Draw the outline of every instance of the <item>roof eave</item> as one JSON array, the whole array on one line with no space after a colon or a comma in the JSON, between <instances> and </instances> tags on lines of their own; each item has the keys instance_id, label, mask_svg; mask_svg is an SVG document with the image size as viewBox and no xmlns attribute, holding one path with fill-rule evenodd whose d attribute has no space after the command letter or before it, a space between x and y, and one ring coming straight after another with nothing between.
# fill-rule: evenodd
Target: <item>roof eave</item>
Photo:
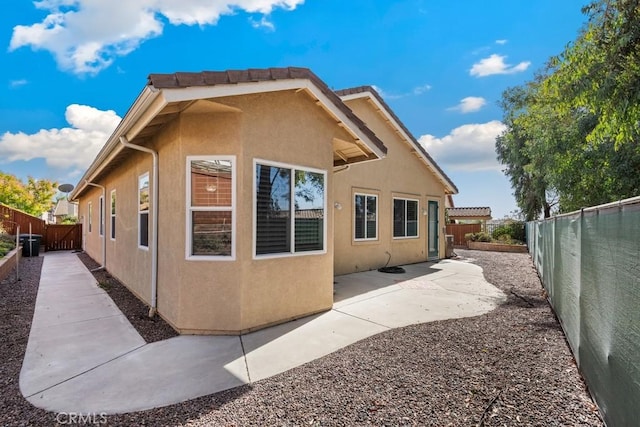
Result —
<instances>
[{"instance_id":1,"label":"roof eave","mask_svg":"<svg viewBox=\"0 0 640 427\"><path fill-rule=\"evenodd\" d=\"M160 95L161 91L151 86L147 85L141 92L118 125L89 167L85 172L74 189L69 195L69 200L74 200L84 191L87 186L87 182L91 182L96 175L100 173L113 157L123 148L120 143L120 137L126 135L129 140L134 138L141 128L138 121ZM136 130L134 134L129 133L136 126Z\"/></svg>"},{"instance_id":2,"label":"roof eave","mask_svg":"<svg viewBox=\"0 0 640 427\"><path fill-rule=\"evenodd\" d=\"M299 78L295 77L272 80L262 80L233 83L187 86L170 86L158 88L149 83L142 91L77 184L75 189L69 194L70 201L78 198L85 190L88 182L92 182L124 147L120 143L120 137L125 136L131 142L161 110L165 106L170 103L228 96L233 96L287 90L306 90L316 98L324 109L338 122L343 123L345 128L355 139L363 142L378 159L386 156L387 148L367 126L345 106L341 109L342 100L329 89L321 87L324 83L307 69L308 73ZM329 98L335 95L335 99Z\"/></svg>"},{"instance_id":3,"label":"roof eave","mask_svg":"<svg viewBox=\"0 0 640 427\"><path fill-rule=\"evenodd\" d=\"M379 158L385 158L387 150L383 144L373 133L369 134L362 130L364 123L357 123L358 116L350 117L343 111L309 78L293 78L288 79L237 83L233 84L168 88L161 89L168 103L181 102L198 99L214 98L228 96L235 96L286 90L307 90L320 102L323 108L339 122L343 123L355 139L363 141L372 152Z\"/></svg>"},{"instance_id":4,"label":"roof eave","mask_svg":"<svg viewBox=\"0 0 640 427\"><path fill-rule=\"evenodd\" d=\"M421 145L400 121L390 108L373 88L366 86L357 89L356 91L342 95L338 95L344 101L361 98L367 98L374 102L379 109L392 124L401 135L405 139L416 148L416 152L431 169L444 185L446 189L446 193L451 195L458 194L458 189L451 179L447 176ZM349 92L349 88L345 90L337 92Z\"/></svg>"}]
</instances>

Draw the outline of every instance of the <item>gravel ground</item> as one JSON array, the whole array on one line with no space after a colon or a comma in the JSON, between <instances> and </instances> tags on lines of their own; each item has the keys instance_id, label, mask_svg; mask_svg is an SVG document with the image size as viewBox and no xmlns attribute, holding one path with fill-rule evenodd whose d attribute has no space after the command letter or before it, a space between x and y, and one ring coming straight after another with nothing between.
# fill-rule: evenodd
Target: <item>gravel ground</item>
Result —
<instances>
[{"instance_id":1,"label":"gravel ground","mask_svg":"<svg viewBox=\"0 0 640 427\"><path fill-rule=\"evenodd\" d=\"M245 386L168 407L137 413L107 416L107 425L191 426L300 425L323 426L384 425L455 426L487 425L558 426L574 425L599 426L603 424L579 374L560 327L546 300L540 283L528 255L456 250L461 259L474 262L483 267L486 279L504 291L508 297L506 303L489 313L478 317L436 322L392 330L361 341L332 354L271 378ZM0 413L0 425L55 425L55 415L34 408L20 396L17 383L37 290L40 259L23 259L23 280L17 284L2 283L0 287L0 305L3 321L1 358L8 363L2 365L3 409ZM156 327L160 322L145 321L136 326L137 330ZM132 297L121 291L111 296L124 299ZM130 305L117 302L122 308Z\"/></svg>"}]
</instances>

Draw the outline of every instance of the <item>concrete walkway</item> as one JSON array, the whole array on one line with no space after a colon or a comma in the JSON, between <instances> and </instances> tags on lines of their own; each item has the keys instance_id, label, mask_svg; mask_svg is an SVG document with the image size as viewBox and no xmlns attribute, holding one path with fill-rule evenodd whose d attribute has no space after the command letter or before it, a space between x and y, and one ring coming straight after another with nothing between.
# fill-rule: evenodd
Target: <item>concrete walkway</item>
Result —
<instances>
[{"instance_id":1,"label":"concrete walkway","mask_svg":"<svg viewBox=\"0 0 640 427\"><path fill-rule=\"evenodd\" d=\"M481 268L473 264L449 260L405 266L405 274L387 274L374 271L336 277L334 308L330 311L240 336L180 336L159 342L147 344L109 297L97 284L93 276L73 253L58 252L45 254L32 326L20 377L20 391L35 406L55 412L100 413L125 413L169 405L267 378L328 354L372 335L394 328L431 321L480 315L491 310L506 298L502 292L484 280Z\"/></svg>"}]
</instances>

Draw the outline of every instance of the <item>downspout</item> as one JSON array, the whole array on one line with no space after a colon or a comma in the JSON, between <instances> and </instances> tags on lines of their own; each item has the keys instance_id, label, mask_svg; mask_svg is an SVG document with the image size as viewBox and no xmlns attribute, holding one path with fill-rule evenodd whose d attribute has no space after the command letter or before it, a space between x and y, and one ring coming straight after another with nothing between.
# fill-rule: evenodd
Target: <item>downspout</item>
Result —
<instances>
[{"instance_id":1,"label":"downspout","mask_svg":"<svg viewBox=\"0 0 640 427\"><path fill-rule=\"evenodd\" d=\"M103 223L99 224L99 228L102 227L103 234L102 235L102 262L100 266L91 270L92 272L101 270L106 268L106 198L106 190L104 186L90 182L87 180L85 180L86 185L93 186L102 189L102 210L101 215Z\"/></svg>"},{"instance_id":2,"label":"downspout","mask_svg":"<svg viewBox=\"0 0 640 427\"><path fill-rule=\"evenodd\" d=\"M157 280L158 248L158 198L159 194L158 175L158 153L150 148L140 146L130 143L125 136L120 136L120 143L125 147L151 154L153 159L152 170L153 187L152 220L152 233L151 258L151 302L148 316L153 318L157 310Z\"/></svg>"}]
</instances>

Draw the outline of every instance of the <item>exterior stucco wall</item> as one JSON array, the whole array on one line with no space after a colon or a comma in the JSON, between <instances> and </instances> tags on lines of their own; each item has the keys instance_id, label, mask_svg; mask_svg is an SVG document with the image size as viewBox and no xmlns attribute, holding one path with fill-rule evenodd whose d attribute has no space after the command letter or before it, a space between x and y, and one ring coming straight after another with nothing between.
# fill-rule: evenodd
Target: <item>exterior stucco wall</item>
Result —
<instances>
[{"instance_id":1,"label":"exterior stucco wall","mask_svg":"<svg viewBox=\"0 0 640 427\"><path fill-rule=\"evenodd\" d=\"M83 248L85 252L98 262L102 262L102 252L101 239L99 235L99 198L103 192L98 188L90 187L86 194L81 200L79 204L79 213L83 228ZM91 222L91 227L88 226Z\"/></svg>"},{"instance_id":2,"label":"exterior stucco wall","mask_svg":"<svg viewBox=\"0 0 640 427\"><path fill-rule=\"evenodd\" d=\"M242 289L242 328L246 330L275 323L331 308L333 301L333 263L332 172L333 162L332 139L337 136L346 139L350 137L304 92L283 92L270 94L259 94L235 99L236 105L243 110L242 132L243 136L243 166L239 173L241 185L239 189L239 225L246 233L242 239L241 259L243 272ZM295 166L319 169L327 172L325 185L326 211L326 253L289 256L281 258L266 258L254 259L252 231L254 227L253 209L254 177L254 159L279 162Z\"/></svg>"},{"instance_id":3,"label":"exterior stucco wall","mask_svg":"<svg viewBox=\"0 0 640 427\"><path fill-rule=\"evenodd\" d=\"M241 169L240 159L242 143L240 129L240 113L192 114L185 112L167 126L154 140L159 154L160 172L160 181L158 279L158 300L159 312L163 314L162 306L169 308L171 315L164 315L177 330L187 333L232 333L240 330L240 285L242 281L242 273L237 255L235 261L186 260L187 179L187 156L236 155L236 168ZM238 253L243 246L244 232L237 226L236 245ZM236 212L243 208L236 205ZM237 192L241 187L237 182Z\"/></svg>"},{"instance_id":4,"label":"exterior stucco wall","mask_svg":"<svg viewBox=\"0 0 640 427\"><path fill-rule=\"evenodd\" d=\"M335 173L334 198L343 208L335 211L335 228L334 239L335 249L334 272L337 275L374 269L384 266L391 255L388 265L397 265L424 261L428 259L427 243L428 217L422 213L428 208L428 201L437 201L439 205L439 257L443 257L445 245L444 228L444 214L445 192L444 186L419 158L411 152L412 147L405 143L368 100L359 98L345 103L372 129L388 148L387 157L381 160L352 165L348 170L343 170ZM378 195L378 235L376 240L368 241L354 241L354 196L356 192ZM418 199L418 238L393 239L393 197Z\"/></svg>"},{"instance_id":5,"label":"exterior stucco wall","mask_svg":"<svg viewBox=\"0 0 640 427\"><path fill-rule=\"evenodd\" d=\"M387 263L386 251L392 254L391 264L424 261L427 257L426 216L420 215L419 239L392 240L392 196L418 198L420 214L429 199L440 202L440 225L444 224L444 188L367 103L353 102L352 108L388 146L389 154L385 160L352 166L348 171L333 173L332 139L352 140L350 136L305 92L285 91L215 99L216 106L210 108L201 101L196 108L186 110L158 131L146 145L159 153L158 276L157 312L182 333L236 334L326 310L333 305L333 275L379 267ZM255 160L325 171L326 227L325 252L280 256L254 256ZM236 156L235 258L226 260L187 259L187 156ZM150 286L151 251L138 248L138 176L148 171L153 189L151 155L127 149L127 159L98 183L105 185L107 269L147 303L151 300ZM353 193L359 191L379 193L379 238L376 242L353 242ZM85 213L88 200L93 202L93 230L85 238L87 252L98 261L101 256L101 240L98 234L98 188L90 188L81 197L80 214ZM113 188L117 198L116 239L110 240L109 201ZM344 208L335 210L333 201L339 201ZM150 244L153 239L150 210ZM443 253L444 235L440 241Z\"/></svg>"},{"instance_id":6,"label":"exterior stucco wall","mask_svg":"<svg viewBox=\"0 0 640 427\"><path fill-rule=\"evenodd\" d=\"M158 284L158 309L160 314L182 333L207 333L232 334L254 329L329 309L333 303L332 204L332 138L337 135L343 139L349 138L307 94L291 91L215 99L216 103L234 107L241 112L185 112L162 129L149 145L159 152L160 174ZM327 208L327 226L326 253L255 259L253 244L254 217L253 213L254 173L254 159L258 159L326 171L325 195ZM197 155L208 156L213 155L236 156L236 249L235 260L189 260L185 257L187 201L186 158Z\"/></svg>"},{"instance_id":7,"label":"exterior stucco wall","mask_svg":"<svg viewBox=\"0 0 640 427\"><path fill-rule=\"evenodd\" d=\"M151 267L150 250L138 248L138 176L148 172L151 177L151 161L150 156L132 151L124 163L116 170L101 180L97 184L105 186L105 214L106 264L107 271L126 285L134 293L146 303L150 304L151 296L150 271ZM87 213L87 203L91 200L93 221L92 232L83 231L85 239L85 250L95 261L102 262L102 238L99 234L99 226L98 199L102 192L100 188L93 188L81 198L79 208L83 215ZM115 222L116 232L115 239L111 239L110 199L112 190L116 190L116 218ZM83 229L87 223L86 219L83 223Z\"/></svg>"}]
</instances>

